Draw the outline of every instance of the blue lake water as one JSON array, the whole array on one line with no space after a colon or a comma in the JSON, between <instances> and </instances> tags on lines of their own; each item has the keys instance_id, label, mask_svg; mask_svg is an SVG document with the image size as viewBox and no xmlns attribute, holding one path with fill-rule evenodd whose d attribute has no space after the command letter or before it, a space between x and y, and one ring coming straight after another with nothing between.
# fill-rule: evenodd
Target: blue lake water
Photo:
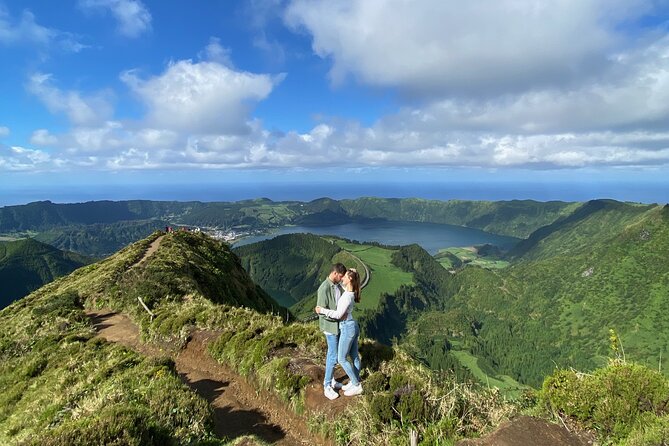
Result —
<instances>
[{"instance_id":1,"label":"blue lake water","mask_svg":"<svg viewBox=\"0 0 669 446\"><path fill-rule=\"evenodd\" d=\"M436 254L441 248L479 245L489 243L507 249L517 243L518 239L489 233L480 230L451 225L413 222L375 221L360 223L351 223L329 226L288 226L277 229L267 234L247 237L235 243L235 247L269 239L283 234L298 233L310 233L320 235L333 235L363 242L376 242L388 245L406 245L415 243L421 246L432 255Z\"/></svg>"}]
</instances>

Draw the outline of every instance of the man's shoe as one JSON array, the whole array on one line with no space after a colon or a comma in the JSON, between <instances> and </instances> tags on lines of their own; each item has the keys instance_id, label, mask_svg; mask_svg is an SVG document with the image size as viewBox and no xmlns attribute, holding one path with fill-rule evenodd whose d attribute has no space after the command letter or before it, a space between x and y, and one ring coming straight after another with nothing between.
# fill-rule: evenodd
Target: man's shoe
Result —
<instances>
[{"instance_id":1,"label":"man's shoe","mask_svg":"<svg viewBox=\"0 0 669 446\"><path fill-rule=\"evenodd\" d=\"M339 397L339 394L333 390L334 389L330 386L326 386L324 389L324 393L325 397L331 400L333 400Z\"/></svg>"},{"instance_id":2,"label":"man's shoe","mask_svg":"<svg viewBox=\"0 0 669 446\"><path fill-rule=\"evenodd\" d=\"M354 396L359 395L363 393L363 389L361 384L351 386L349 389L345 390L344 395L347 396Z\"/></svg>"},{"instance_id":3,"label":"man's shoe","mask_svg":"<svg viewBox=\"0 0 669 446\"><path fill-rule=\"evenodd\" d=\"M335 390L339 390L343 388L344 387L341 383L337 381L333 378L331 383L331 387Z\"/></svg>"}]
</instances>

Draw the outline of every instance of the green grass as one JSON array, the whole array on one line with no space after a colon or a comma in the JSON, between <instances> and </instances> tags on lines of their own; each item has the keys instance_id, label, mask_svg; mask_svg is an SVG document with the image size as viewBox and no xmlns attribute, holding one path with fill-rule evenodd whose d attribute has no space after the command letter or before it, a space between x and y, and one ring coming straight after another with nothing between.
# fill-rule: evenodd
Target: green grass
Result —
<instances>
[{"instance_id":1,"label":"green grass","mask_svg":"<svg viewBox=\"0 0 669 446\"><path fill-rule=\"evenodd\" d=\"M317 324L287 323L284 317L265 312L265 302L229 248L203 235L180 233L165 236L158 251L137 265L158 232L105 260L82 268L45 286L0 313L0 416L0 444L57 445L78 444L222 444L211 436L212 412L207 403L182 384L170 359L150 360L128 349L93 338L95 332L82 311L83 307L106 306L127 314L138 325L145 341L162 341L182 346L193 329L207 329L221 334L209 350L214 358L247 378L254 385L277 396L289 410L304 414L306 386L311 381L310 364L324 364L326 348ZM417 429L426 445L452 441L466 435L480 436L482 429L490 429L517 410L494 391L460 384L449 374L434 374L400 349L361 339L362 376L371 385L338 419L318 423L336 444L402 444L411 429ZM389 280L395 268L388 268L392 249L351 245L371 267L386 274L384 281L390 291L400 285ZM136 301L141 295L157 316L152 322ZM398 272L407 280L412 274Z\"/></svg>"},{"instance_id":2,"label":"green grass","mask_svg":"<svg viewBox=\"0 0 669 446\"><path fill-rule=\"evenodd\" d=\"M525 390L530 388L528 386L524 386L509 376L505 375L490 376L483 371L478 364L478 359L467 351L457 350L452 350L451 354L457 358L463 366L469 369L472 374L478 379L480 383L489 387L495 387L501 390L503 394L510 398L517 399Z\"/></svg>"},{"instance_id":3,"label":"green grass","mask_svg":"<svg viewBox=\"0 0 669 446\"><path fill-rule=\"evenodd\" d=\"M402 285L413 285L413 274L403 271L391 263L391 258L393 250L370 245L358 244L351 243L343 240L337 240L336 243L343 249L352 253L363 261L367 265L370 270L371 278L367 286L362 293L362 298L360 303L356 305L356 310L361 311L365 309L377 309L380 296L384 293L392 294Z\"/></svg>"},{"instance_id":4,"label":"green grass","mask_svg":"<svg viewBox=\"0 0 669 446\"><path fill-rule=\"evenodd\" d=\"M440 249L434 257L443 267L449 270L456 269L462 265L457 265L453 260L452 256L456 257L465 265L473 265L488 269L501 269L506 268L512 264L508 261L492 257L486 257L478 255L476 248L464 247L451 247Z\"/></svg>"},{"instance_id":5,"label":"green grass","mask_svg":"<svg viewBox=\"0 0 669 446\"><path fill-rule=\"evenodd\" d=\"M147 359L125 348L93 337L94 331L83 312L81 299L76 292L71 291L63 294L35 293L0 313L3 330L0 334L0 385L3 390L0 400L0 444L50 445L91 444L182 444L212 439L213 414L208 404L185 386L177 374L171 361Z\"/></svg>"}]
</instances>

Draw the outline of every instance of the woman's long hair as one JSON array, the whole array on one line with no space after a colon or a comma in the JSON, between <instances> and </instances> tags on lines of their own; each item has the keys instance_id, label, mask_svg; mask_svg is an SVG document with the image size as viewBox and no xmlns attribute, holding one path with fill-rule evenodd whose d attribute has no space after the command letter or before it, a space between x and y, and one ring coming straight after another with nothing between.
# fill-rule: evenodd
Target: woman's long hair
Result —
<instances>
[{"instance_id":1,"label":"woman's long hair","mask_svg":"<svg viewBox=\"0 0 669 446\"><path fill-rule=\"evenodd\" d=\"M351 282L350 281L354 294L354 299L356 303L360 303L360 297L361 293L360 288L360 278L359 274L356 269L350 268L346 273L348 276Z\"/></svg>"}]
</instances>

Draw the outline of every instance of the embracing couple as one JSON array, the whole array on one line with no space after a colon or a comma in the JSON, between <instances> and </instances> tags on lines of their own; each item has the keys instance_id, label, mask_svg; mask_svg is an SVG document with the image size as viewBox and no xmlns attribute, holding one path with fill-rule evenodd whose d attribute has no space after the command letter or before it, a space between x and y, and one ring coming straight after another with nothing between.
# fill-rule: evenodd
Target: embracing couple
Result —
<instances>
[{"instance_id":1,"label":"embracing couple","mask_svg":"<svg viewBox=\"0 0 669 446\"><path fill-rule=\"evenodd\" d=\"M354 304L360 302L360 276L355 269L347 269L343 264L338 263L333 265L329 275L319 288L317 296L317 305L314 310L319 316L319 326L325 335L327 344L327 352L324 383L324 395L329 399L333 400L340 396L336 390L344 390L344 396L352 396L361 394L363 390L360 381L360 361L358 349L359 326L352 316ZM333 378L334 370L337 361L348 375L349 383L343 386ZM348 361L347 356L351 356L352 362Z\"/></svg>"}]
</instances>

